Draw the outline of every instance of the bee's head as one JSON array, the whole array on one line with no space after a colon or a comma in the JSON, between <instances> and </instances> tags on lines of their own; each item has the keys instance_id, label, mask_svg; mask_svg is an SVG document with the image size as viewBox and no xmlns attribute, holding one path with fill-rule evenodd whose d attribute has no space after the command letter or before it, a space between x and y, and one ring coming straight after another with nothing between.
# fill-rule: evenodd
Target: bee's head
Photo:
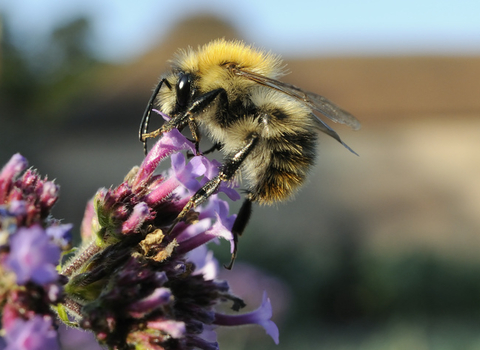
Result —
<instances>
[{"instance_id":1,"label":"bee's head","mask_svg":"<svg viewBox=\"0 0 480 350\"><path fill-rule=\"evenodd\" d=\"M172 117L180 112L184 112L191 103L196 90L194 73L174 70L163 77L165 82L163 87L159 91L157 96L155 105L159 108L160 111Z\"/></svg>"}]
</instances>

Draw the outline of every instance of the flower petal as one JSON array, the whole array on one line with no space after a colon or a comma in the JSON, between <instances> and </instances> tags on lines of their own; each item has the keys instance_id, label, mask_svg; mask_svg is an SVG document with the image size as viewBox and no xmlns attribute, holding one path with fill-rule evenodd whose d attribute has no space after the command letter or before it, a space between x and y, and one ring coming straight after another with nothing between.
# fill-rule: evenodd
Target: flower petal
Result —
<instances>
[{"instance_id":1,"label":"flower petal","mask_svg":"<svg viewBox=\"0 0 480 350\"><path fill-rule=\"evenodd\" d=\"M3 168L0 172L0 203L4 203L13 182L28 166L28 161L24 157L17 153L11 157L11 158Z\"/></svg>"},{"instance_id":2,"label":"flower petal","mask_svg":"<svg viewBox=\"0 0 480 350\"><path fill-rule=\"evenodd\" d=\"M22 319L16 319L6 334L7 342L7 346L5 350L15 350L19 349L26 350L42 350L46 349L53 350L59 350L60 348L57 339L57 332L53 329L51 318L47 317L36 316L31 319L26 321Z\"/></svg>"},{"instance_id":3,"label":"flower petal","mask_svg":"<svg viewBox=\"0 0 480 350\"><path fill-rule=\"evenodd\" d=\"M59 246L63 248L63 247L67 247L70 243L72 239L72 233L71 233L73 226L73 224L62 224L60 225L56 225L47 227L46 230L47 235Z\"/></svg>"},{"instance_id":4,"label":"flower petal","mask_svg":"<svg viewBox=\"0 0 480 350\"><path fill-rule=\"evenodd\" d=\"M129 305L128 309L131 315L138 318L142 317L146 314L163 305L168 303L172 295L170 289L163 287L157 287L151 294L144 298L133 303L134 304Z\"/></svg>"},{"instance_id":5,"label":"flower petal","mask_svg":"<svg viewBox=\"0 0 480 350\"><path fill-rule=\"evenodd\" d=\"M122 233L128 234L131 233L137 233L141 226L149 216L150 211L147 203L141 202L136 204L132 212L126 221L122 225Z\"/></svg>"},{"instance_id":6,"label":"flower petal","mask_svg":"<svg viewBox=\"0 0 480 350\"><path fill-rule=\"evenodd\" d=\"M184 137L176 128L166 133L164 133L147 155L141 165L131 188L135 191L142 188L142 187L150 178L160 162L165 158L175 152L182 150L188 149L194 152L195 148L193 144Z\"/></svg>"},{"instance_id":7,"label":"flower petal","mask_svg":"<svg viewBox=\"0 0 480 350\"><path fill-rule=\"evenodd\" d=\"M29 228L22 227L12 236L10 244L10 253L7 259L7 264L16 274L18 284L22 285L31 280L38 284L42 285L58 280L58 274L55 267L59 260L60 256L60 248L56 245L52 243L44 230L38 224Z\"/></svg>"},{"instance_id":8,"label":"flower petal","mask_svg":"<svg viewBox=\"0 0 480 350\"><path fill-rule=\"evenodd\" d=\"M251 312L243 314L237 315L228 315L216 313L215 318L214 324L226 326L235 326L249 324L257 324L263 327L268 335L270 335L276 344L280 343L279 342L279 332L278 328L275 323L271 321L272 313L272 309L270 300L267 295L264 291L261 306L257 309Z\"/></svg>"}]
</instances>

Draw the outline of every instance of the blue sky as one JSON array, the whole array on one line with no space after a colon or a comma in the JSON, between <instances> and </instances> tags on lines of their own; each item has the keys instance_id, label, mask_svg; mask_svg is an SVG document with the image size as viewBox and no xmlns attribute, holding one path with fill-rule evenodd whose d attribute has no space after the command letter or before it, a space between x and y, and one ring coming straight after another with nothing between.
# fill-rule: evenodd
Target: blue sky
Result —
<instances>
[{"instance_id":1,"label":"blue sky","mask_svg":"<svg viewBox=\"0 0 480 350\"><path fill-rule=\"evenodd\" d=\"M213 13L230 22L243 34L246 40L286 56L321 55L469 54L480 55L480 1L405 0L401 1L380 1L328 0L306 1L259 0L228 1L224 0L177 0L173 1L151 0L127 1L109 0L4 0L0 4L0 11L6 15L24 46L40 45L44 36L55 26L68 21L80 15L88 15L93 21L94 45L101 57L119 61L135 57L161 38L175 22L185 17L201 13Z\"/></svg>"}]
</instances>

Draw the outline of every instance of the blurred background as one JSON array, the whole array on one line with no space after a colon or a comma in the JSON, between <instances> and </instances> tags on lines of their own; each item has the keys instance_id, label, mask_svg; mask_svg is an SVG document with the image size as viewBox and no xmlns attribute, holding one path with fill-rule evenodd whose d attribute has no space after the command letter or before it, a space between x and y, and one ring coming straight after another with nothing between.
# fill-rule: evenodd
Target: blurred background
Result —
<instances>
[{"instance_id":1,"label":"blurred background","mask_svg":"<svg viewBox=\"0 0 480 350\"><path fill-rule=\"evenodd\" d=\"M280 329L280 345L275 346L260 328L250 327L220 333L221 349L480 349L480 108L480 1L315 1L280 3L272 0L231 2L213 0L172 2L147 0L135 3L107 1L3 0L0 4L0 164L4 164L16 151L22 153L41 172L61 185L61 198L52 214L79 227L85 204L99 188L118 184L131 167L140 163L144 154L137 138L140 119L155 83L178 48L201 45L217 37L238 38L283 55L291 73L283 80L328 97L361 120L362 130L354 132L338 124L335 129L360 156L353 155L333 140L321 135L317 166L313 169L309 182L293 201L274 207L256 207L252 221L240 242L239 261L233 270L221 273L252 308L259 304L265 288L273 302L274 318ZM227 245L215 248L220 261L228 262Z\"/></svg>"}]
</instances>

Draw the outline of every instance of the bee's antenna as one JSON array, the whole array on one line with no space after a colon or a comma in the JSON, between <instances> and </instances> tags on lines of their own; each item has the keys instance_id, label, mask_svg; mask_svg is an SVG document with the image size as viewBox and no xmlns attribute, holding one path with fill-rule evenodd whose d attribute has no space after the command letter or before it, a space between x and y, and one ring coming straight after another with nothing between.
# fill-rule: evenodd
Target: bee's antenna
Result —
<instances>
[{"instance_id":1,"label":"bee's antenna","mask_svg":"<svg viewBox=\"0 0 480 350\"><path fill-rule=\"evenodd\" d=\"M157 85L154 91L151 96L143 115L140 126L139 131L139 138L140 142L142 142L144 146L144 150L145 156L147 153L147 141L146 137L144 140L143 135L148 132L148 127L151 111L152 110L154 101L158 94L161 87L166 79L162 79Z\"/></svg>"}]
</instances>

